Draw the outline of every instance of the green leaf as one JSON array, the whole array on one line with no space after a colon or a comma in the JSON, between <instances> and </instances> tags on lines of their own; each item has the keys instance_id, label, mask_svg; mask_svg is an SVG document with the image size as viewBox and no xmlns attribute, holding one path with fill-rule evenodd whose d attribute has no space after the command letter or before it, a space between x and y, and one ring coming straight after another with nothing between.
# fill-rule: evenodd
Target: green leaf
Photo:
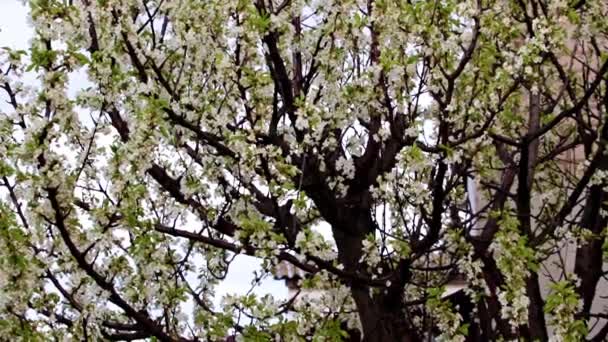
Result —
<instances>
[{"instance_id":1,"label":"green leaf","mask_svg":"<svg viewBox=\"0 0 608 342\"><path fill-rule=\"evenodd\" d=\"M82 65L86 65L90 63L90 61L87 56L81 53L77 52L72 52L71 55Z\"/></svg>"}]
</instances>

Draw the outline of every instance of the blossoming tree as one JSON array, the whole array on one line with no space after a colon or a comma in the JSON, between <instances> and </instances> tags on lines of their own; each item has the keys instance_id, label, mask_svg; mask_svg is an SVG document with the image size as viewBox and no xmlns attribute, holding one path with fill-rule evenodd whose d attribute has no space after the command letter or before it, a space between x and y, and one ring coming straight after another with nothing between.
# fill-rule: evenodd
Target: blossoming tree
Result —
<instances>
[{"instance_id":1,"label":"blossoming tree","mask_svg":"<svg viewBox=\"0 0 608 342\"><path fill-rule=\"evenodd\" d=\"M607 313L596 307L605 259L608 110L608 14L604 0L434 0L391 1L385 0L29 0L35 34L29 51L2 50L0 85L5 105L0 115L0 335L2 340L85 340L216 341L231 335L254 341L342 340L360 334L365 341L419 341L434 334L450 340L526 339L603 340L608 332ZM278 262L288 262L310 275L301 286L323 289L322 298L302 301L250 295L226 297L220 306L213 306L214 289L238 253L257 257L269 273ZM475 309L464 316L443 295L445 285L457 275L466 279L466 294ZM66 91L73 72L86 73L90 83L74 95ZM574 245L574 264L560 263L564 244ZM25 74L37 75L36 86L23 85ZM324 238L316 227L330 225L332 238Z\"/></svg>"}]
</instances>

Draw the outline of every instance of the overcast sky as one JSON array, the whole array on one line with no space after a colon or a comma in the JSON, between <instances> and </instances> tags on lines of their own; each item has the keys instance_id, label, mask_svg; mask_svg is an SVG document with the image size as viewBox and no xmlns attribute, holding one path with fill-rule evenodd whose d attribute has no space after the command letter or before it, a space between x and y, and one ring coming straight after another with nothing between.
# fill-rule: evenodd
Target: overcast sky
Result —
<instances>
[{"instance_id":1,"label":"overcast sky","mask_svg":"<svg viewBox=\"0 0 608 342\"><path fill-rule=\"evenodd\" d=\"M32 28L29 26L27 16L28 11L21 0L0 0L0 47L8 47L27 50L29 45L29 41L32 35ZM247 256L238 256L233 263L226 279L217 289L218 295L216 299L217 304L221 296L228 293L238 293L243 294L250 289L250 281L253 279L252 272L260 269L259 264L255 259ZM255 292L259 294L268 293L272 294L277 298L286 298L287 294L287 289L282 281L277 281L270 279L264 282ZM79 89L83 88L86 84L86 76L82 73L70 76L70 95L72 95ZM7 107L0 104L0 110Z\"/></svg>"}]
</instances>

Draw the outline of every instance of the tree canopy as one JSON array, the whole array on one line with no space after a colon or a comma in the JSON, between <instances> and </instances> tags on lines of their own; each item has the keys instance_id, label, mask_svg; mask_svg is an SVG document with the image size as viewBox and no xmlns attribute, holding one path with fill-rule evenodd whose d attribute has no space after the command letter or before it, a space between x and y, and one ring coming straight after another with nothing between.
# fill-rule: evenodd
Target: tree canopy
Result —
<instances>
[{"instance_id":1,"label":"tree canopy","mask_svg":"<svg viewBox=\"0 0 608 342\"><path fill-rule=\"evenodd\" d=\"M419 341L431 335L454 341L523 340L603 340L608 333L608 312L598 305L608 254L606 205L608 117L608 9L604 0L406 0L29 0L30 14L35 33L28 51L6 48L0 52L0 91L5 101L0 117L0 340L83 340L218 341L233 335L246 341L335 341L363 336L364 341ZM322 291L320 298L278 298L252 295L228 296L214 306L214 290L238 253L257 257L268 273L281 261L308 273L300 287ZM472 309L464 312L444 295L447 284L457 278L467 282L464 291ZM71 74L86 73L89 83L75 94L68 91ZM27 75L37 75L36 84L23 82ZM320 233L320 226L330 227L331 238Z\"/></svg>"}]
</instances>

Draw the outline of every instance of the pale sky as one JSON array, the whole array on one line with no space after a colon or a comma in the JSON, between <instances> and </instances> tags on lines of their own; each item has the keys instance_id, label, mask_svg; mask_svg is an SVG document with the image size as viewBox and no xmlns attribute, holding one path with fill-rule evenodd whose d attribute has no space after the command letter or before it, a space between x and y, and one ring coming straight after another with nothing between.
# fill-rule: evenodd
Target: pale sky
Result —
<instances>
[{"instance_id":1,"label":"pale sky","mask_svg":"<svg viewBox=\"0 0 608 342\"><path fill-rule=\"evenodd\" d=\"M0 47L10 47L10 48L27 50L29 46L29 41L32 35L33 29L29 26L27 16L28 11L22 0L0 0ZM253 278L253 270L260 270L259 262L255 259L251 257L240 255L234 261L231 266L230 272L226 278L216 290L217 294L216 305L224 294L243 294L250 289L250 283ZM287 289L283 281L276 281L272 279L267 279L256 289L255 293L262 295L270 292L275 298L287 298ZM83 88L87 83L86 76L83 72L70 76L70 95L74 95L77 90ZM0 110L6 107L2 104Z\"/></svg>"}]
</instances>

